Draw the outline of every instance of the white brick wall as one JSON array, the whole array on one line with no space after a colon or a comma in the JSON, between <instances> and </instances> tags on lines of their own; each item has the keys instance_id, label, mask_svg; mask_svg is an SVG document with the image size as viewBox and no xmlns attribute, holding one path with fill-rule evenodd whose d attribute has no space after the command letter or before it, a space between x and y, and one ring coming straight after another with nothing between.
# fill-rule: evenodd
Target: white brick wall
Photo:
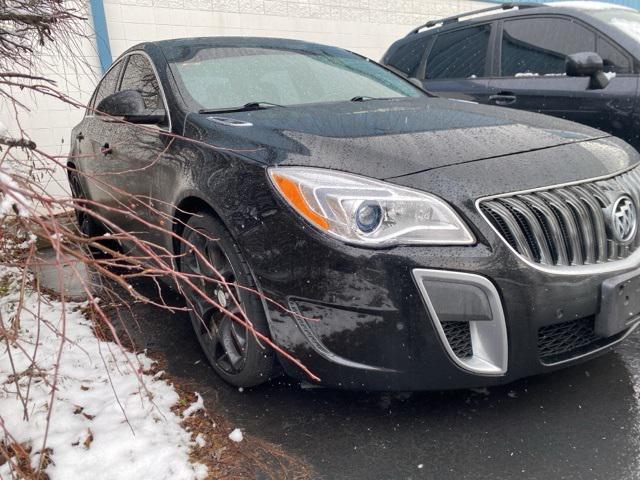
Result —
<instances>
[{"instance_id":1,"label":"white brick wall","mask_svg":"<svg viewBox=\"0 0 640 480\"><path fill-rule=\"evenodd\" d=\"M9 91L26 109L19 108L0 98L0 121L8 127L10 135L18 136L19 128L16 119L16 110L18 113L19 125L37 145L39 149L53 156L64 156L68 154L69 137L71 128L81 120L84 111L49 96L30 93L14 88ZM29 73L43 76L56 82L54 87L59 91L75 99L86 102L91 96L100 73L91 21L79 25L77 34L61 47L48 48L38 56L37 70ZM55 168L54 175L43 174L47 191L55 195L64 194L68 186L64 169ZM89 18L88 7L78 13ZM64 162L63 157L59 161Z\"/></svg>"},{"instance_id":2,"label":"white brick wall","mask_svg":"<svg viewBox=\"0 0 640 480\"><path fill-rule=\"evenodd\" d=\"M228 35L233 36L262 36L300 39L339 46L376 59L380 58L390 43L407 33L412 28L431 19L483 7L485 3L466 0L446 1L438 0L180 0L104 0L113 55L117 56L130 46L141 41L188 36Z\"/></svg>"},{"instance_id":3,"label":"white brick wall","mask_svg":"<svg viewBox=\"0 0 640 480\"><path fill-rule=\"evenodd\" d=\"M258 36L292 38L339 46L378 60L391 43L405 34L413 27L432 19L484 7L486 3L467 0L262 0L104 0L105 10L112 52L114 59L130 46L143 41L195 36ZM26 96L18 92L19 99L28 104L31 112L22 116L22 124L42 149L55 155L67 154L70 129L82 119L83 111L46 98ZM81 39L77 50L85 57L76 59L47 57L42 73L57 81L59 89L83 102L87 102L100 75L95 47L91 39ZM15 132L16 124L10 105L0 103L0 121ZM48 188L52 193L61 194L66 185L62 171L58 173Z\"/></svg>"}]
</instances>

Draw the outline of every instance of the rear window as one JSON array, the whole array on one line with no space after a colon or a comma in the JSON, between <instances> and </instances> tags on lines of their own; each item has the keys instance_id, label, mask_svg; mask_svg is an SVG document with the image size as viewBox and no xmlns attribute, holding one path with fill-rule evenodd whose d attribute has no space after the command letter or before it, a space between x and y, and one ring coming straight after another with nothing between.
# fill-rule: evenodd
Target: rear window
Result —
<instances>
[{"instance_id":1,"label":"rear window","mask_svg":"<svg viewBox=\"0 0 640 480\"><path fill-rule=\"evenodd\" d=\"M426 79L471 78L485 76L485 72L491 25L481 25L438 35L427 60L426 73Z\"/></svg>"}]
</instances>

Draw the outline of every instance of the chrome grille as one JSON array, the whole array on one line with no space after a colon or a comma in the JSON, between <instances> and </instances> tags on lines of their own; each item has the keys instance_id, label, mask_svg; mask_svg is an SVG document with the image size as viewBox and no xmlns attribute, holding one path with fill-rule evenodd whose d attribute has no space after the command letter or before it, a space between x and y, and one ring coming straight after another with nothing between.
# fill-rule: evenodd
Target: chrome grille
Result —
<instances>
[{"instance_id":1,"label":"chrome grille","mask_svg":"<svg viewBox=\"0 0 640 480\"><path fill-rule=\"evenodd\" d=\"M640 233L628 245L616 241L608 226L605 211L610 208L619 196L625 194L631 198L637 209L640 205L640 166L626 172L609 178L538 190L504 195L480 200L479 207L484 216L511 247L528 260L543 265L574 266L609 262L625 258L635 251L640 243Z\"/></svg>"}]
</instances>

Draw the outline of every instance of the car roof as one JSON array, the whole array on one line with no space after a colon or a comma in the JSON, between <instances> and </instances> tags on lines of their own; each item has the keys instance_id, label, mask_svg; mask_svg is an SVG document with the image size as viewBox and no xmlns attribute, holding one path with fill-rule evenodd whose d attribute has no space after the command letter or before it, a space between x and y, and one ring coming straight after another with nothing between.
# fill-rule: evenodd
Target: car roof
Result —
<instances>
[{"instance_id":1,"label":"car roof","mask_svg":"<svg viewBox=\"0 0 640 480\"><path fill-rule=\"evenodd\" d=\"M205 48L267 48L289 50L297 50L309 52L332 52L332 51L345 53L349 51L340 48L311 42L281 38L238 36L211 36L205 37L180 38L141 43L129 48L125 53L136 50L148 50L158 48L166 55L167 59L173 56L172 53L176 53L181 50L192 47Z\"/></svg>"}]
</instances>

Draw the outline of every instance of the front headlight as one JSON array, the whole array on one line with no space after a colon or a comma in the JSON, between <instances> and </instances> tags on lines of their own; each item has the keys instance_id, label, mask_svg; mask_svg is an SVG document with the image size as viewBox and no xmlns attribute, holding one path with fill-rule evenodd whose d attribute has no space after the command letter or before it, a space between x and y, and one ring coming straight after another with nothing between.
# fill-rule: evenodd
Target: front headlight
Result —
<instances>
[{"instance_id":1,"label":"front headlight","mask_svg":"<svg viewBox=\"0 0 640 480\"><path fill-rule=\"evenodd\" d=\"M295 167L271 167L269 175L277 191L302 217L319 229L345 242L368 246L388 246L402 244L447 245L466 245L475 243L474 236L454 210L442 200L429 194L361 176L319 168Z\"/></svg>"}]
</instances>

